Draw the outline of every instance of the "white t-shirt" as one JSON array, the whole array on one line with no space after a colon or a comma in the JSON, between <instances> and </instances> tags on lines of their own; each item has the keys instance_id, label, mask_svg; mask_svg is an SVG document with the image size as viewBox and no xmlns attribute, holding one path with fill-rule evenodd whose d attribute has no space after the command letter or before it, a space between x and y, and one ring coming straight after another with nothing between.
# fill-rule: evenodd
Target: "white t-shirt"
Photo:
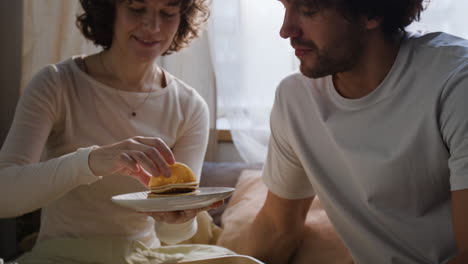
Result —
<instances>
[{"instance_id":1,"label":"white t-shirt","mask_svg":"<svg viewBox=\"0 0 468 264\"><path fill-rule=\"evenodd\" d=\"M297 73L287 78L279 85L271 117L271 136L268 156L264 171L264 180L270 191L285 199L298 199L318 195L331 221L359 264L444 263L456 254L451 218L450 196L452 191L468 188L468 42L443 33L435 33L426 35L409 35L404 41L394 64L384 81L370 94L362 98L353 100L344 98L337 93L330 76L314 80Z\"/></svg>"},{"instance_id":2,"label":"white t-shirt","mask_svg":"<svg viewBox=\"0 0 468 264\"><path fill-rule=\"evenodd\" d=\"M118 91L95 80L80 69L77 64L81 57L75 57L55 65L49 65L36 74L19 101L12 126L0 153L0 217L11 217L20 215L42 207L39 240L57 237L109 236L138 240L149 246L160 246L155 234L164 242L173 243L189 238L196 230L196 221L178 225L155 223L152 217L115 205L110 198L115 195L147 190L136 180L128 176L119 175L97 178L88 168L88 155L94 145L104 145L117 142L135 136L159 137L172 149L177 161L187 164L199 178L208 140L209 118L207 105L196 91L179 80L166 73L167 86L149 93ZM136 116L132 117L129 105L138 107ZM44 161L39 163L44 147L46 151Z\"/></svg>"}]
</instances>

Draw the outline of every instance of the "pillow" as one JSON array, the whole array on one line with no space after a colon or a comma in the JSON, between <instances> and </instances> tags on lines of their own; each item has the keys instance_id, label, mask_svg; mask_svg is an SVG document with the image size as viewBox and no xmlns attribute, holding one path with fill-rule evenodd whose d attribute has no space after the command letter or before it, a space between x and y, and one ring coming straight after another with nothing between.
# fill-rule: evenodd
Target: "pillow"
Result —
<instances>
[{"instance_id":1,"label":"pillow","mask_svg":"<svg viewBox=\"0 0 468 264\"><path fill-rule=\"evenodd\" d=\"M257 170L245 170L242 173L236 186L236 190L233 195L222 216L221 222L223 229L216 244L235 251L239 246L239 237L242 232L249 228L255 217L262 207L268 191L261 178L261 171ZM305 264L316 263L339 264L349 264L354 263L350 254L336 233L325 212L318 198L316 198L313 202L306 219L306 223L303 240L300 246L291 260L289 264Z\"/></svg>"},{"instance_id":2,"label":"pillow","mask_svg":"<svg viewBox=\"0 0 468 264\"><path fill-rule=\"evenodd\" d=\"M202 169L200 183L200 187L235 187L239 177L244 169L255 169L257 170L262 168L262 163L227 162L204 162ZM230 197L225 200L225 204L215 209L209 211L209 213L213 218L213 220L216 225L221 225L221 217L228 203L229 203Z\"/></svg>"},{"instance_id":3,"label":"pillow","mask_svg":"<svg viewBox=\"0 0 468 264\"><path fill-rule=\"evenodd\" d=\"M243 170L235 188L236 188L227 206L222 215L221 220L222 231L218 239L217 244L232 250L239 248L237 244L239 241L239 235L248 228L253 221L256 215L260 211L267 194L267 189L261 180L261 170Z\"/></svg>"}]
</instances>

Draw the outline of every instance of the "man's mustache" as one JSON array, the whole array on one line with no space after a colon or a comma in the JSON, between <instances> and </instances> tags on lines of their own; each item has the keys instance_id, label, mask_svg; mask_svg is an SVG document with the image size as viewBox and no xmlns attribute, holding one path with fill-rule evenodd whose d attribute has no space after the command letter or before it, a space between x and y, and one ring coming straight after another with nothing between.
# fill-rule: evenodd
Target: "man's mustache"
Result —
<instances>
[{"instance_id":1,"label":"man's mustache","mask_svg":"<svg viewBox=\"0 0 468 264\"><path fill-rule=\"evenodd\" d=\"M290 43L291 41L291 46L295 48L305 48L310 49L317 50L317 47L314 42L302 39L296 38L291 38Z\"/></svg>"}]
</instances>

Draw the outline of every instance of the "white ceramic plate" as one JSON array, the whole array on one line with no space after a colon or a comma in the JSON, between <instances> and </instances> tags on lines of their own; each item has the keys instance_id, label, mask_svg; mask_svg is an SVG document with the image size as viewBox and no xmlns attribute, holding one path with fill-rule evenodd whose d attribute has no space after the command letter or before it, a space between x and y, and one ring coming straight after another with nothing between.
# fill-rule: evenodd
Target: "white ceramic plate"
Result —
<instances>
[{"instance_id":1,"label":"white ceramic plate","mask_svg":"<svg viewBox=\"0 0 468 264\"><path fill-rule=\"evenodd\" d=\"M204 207L208 206L216 202L224 199L230 196L235 189L234 188L220 187L199 187L199 193L193 195L165 197L147 198L149 191L125 194L115 196L111 197L113 202L122 206L141 212L155 212L172 211L192 209Z\"/></svg>"}]
</instances>

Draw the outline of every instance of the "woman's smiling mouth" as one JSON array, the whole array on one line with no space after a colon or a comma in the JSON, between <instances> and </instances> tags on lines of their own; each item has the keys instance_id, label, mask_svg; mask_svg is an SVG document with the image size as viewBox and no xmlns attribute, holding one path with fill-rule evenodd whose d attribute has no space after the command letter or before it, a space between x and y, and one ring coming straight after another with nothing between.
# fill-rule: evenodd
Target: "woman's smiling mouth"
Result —
<instances>
[{"instance_id":1,"label":"woman's smiling mouth","mask_svg":"<svg viewBox=\"0 0 468 264\"><path fill-rule=\"evenodd\" d=\"M133 36L131 37L137 41L137 42L143 46L148 47L152 47L160 43L162 41L156 40L152 40L148 39L138 38L137 36Z\"/></svg>"}]
</instances>

